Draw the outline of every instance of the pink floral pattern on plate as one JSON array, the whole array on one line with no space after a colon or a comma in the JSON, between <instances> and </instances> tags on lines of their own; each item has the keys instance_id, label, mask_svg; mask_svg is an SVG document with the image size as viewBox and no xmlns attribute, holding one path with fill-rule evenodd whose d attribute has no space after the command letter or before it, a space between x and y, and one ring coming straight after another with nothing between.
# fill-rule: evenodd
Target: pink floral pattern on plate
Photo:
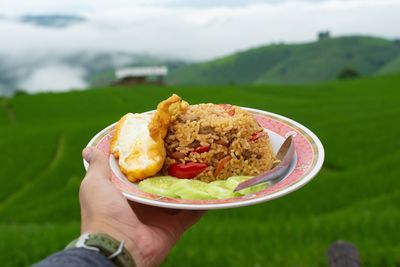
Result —
<instances>
[{"instance_id":1,"label":"pink floral pattern on plate","mask_svg":"<svg viewBox=\"0 0 400 267\"><path fill-rule=\"evenodd\" d=\"M230 207L223 204L235 203L240 204L236 206L242 206L250 200L263 199L263 201L269 200L267 196L271 196L291 187L301 187L295 184L301 183L302 179L307 178L307 182L313 177L307 177L314 169L315 175L321 166L323 159L323 149L317 137L311 133L308 129L301 125L284 117L268 112L252 109L248 109L254 116L258 122L263 128L267 129L284 138L290 135L294 137L295 150L297 158L295 166L291 172L280 182L269 187L262 191L252 194L244 196L226 199L212 200L187 200L164 197L162 197L144 192L138 189L135 184L130 182L126 179L122 179L113 173L112 176L112 181L116 186L120 190L124 193L127 198L135 200L144 200L143 202L149 204L160 202L161 206L169 207L173 207L173 204L177 204L181 207L186 205L190 208L191 205L197 206L205 205L209 207L213 205L224 207ZM98 148L108 157L110 157L109 148L115 125L111 125L95 136L89 144ZM317 171L315 173L315 169L318 162ZM257 203L262 201L251 201ZM285 190L289 192L294 190Z\"/></svg>"}]
</instances>

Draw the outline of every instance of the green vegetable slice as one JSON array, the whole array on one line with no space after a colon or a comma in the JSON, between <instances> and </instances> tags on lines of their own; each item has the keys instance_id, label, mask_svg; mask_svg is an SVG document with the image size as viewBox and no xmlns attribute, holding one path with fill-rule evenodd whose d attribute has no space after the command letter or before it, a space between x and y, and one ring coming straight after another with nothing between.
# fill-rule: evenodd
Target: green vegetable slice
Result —
<instances>
[{"instance_id":1,"label":"green vegetable slice","mask_svg":"<svg viewBox=\"0 0 400 267\"><path fill-rule=\"evenodd\" d=\"M194 200L210 199L214 198L206 191L207 184L203 182L196 180L180 179L170 187L170 190L183 199Z\"/></svg>"},{"instance_id":2,"label":"green vegetable slice","mask_svg":"<svg viewBox=\"0 0 400 267\"><path fill-rule=\"evenodd\" d=\"M230 177L225 181L226 185L227 188L232 191L242 182L251 178L253 177L251 176L234 176Z\"/></svg>"},{"instance_id":3,"label":"green vegetable slice","mask_svg":"<svg viewBox=\"0 0 400 267\"><path fill-rule=\"evenodd\" d=\"M220 180L207 183L198 180L184 179L179 179L169 176L158 176L141 181L138 185L139 189L146 192L162 196L174 198L179 198L191 200L214 199L222 199L245 195L257 192L265 189L269 183L265 183L247 188L237 192L233 192L237 185L246 180L252 178L252 176L233 176L225 180Z\"/></svg>"},{"instance_id":4,"label":"green vegetable slice","mask_svg":"<svg viewBox=\"0 0 400 267\"><path fill-rule=\"evenodd\" d=\"M233 191L240 183L253 177L251 176L232 176L226 180L226 185L229 189ZM237 196L250 194L261 191L261 190L265 189L269 185L268 182L267 182L247 188L244 189L237 192L235 192Z\"/></svg>"},{"instance_id":5,"label":"green vegetable slice","mask_svg":"<svg viewBox=\"0 0 400 267\"><path fill-rule=\"evenodd\" d=\"M171 186L177 182L177 179L169 176L161 176L157 177L151 178L141 181L138 185L138 188L143 191L154 194L162 196L174 198L178 197L178 195L174 193L174 192L170 190Z\"/></svg>"},{"instance_id":6,"label":"green vegetable slice","mask_svg":"<svg viewBox=\"0 0 400 267\"><path fill-rule=\"evenodd\" d=\"M230 189L226 187L226 182L224 181L214 181L206 185L206 191L214 198L219 199L230 198L235 196L235 194Z\"/></svg>"}]
</instances>

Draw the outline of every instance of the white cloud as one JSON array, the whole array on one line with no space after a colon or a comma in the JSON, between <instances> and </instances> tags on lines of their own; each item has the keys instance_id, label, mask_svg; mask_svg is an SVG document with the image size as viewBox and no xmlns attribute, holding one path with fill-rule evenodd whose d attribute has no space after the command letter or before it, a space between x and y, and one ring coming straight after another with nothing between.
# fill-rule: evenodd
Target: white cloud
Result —
<instances>
[{"instance_id":1,"label":"white cloud","mask_svg":"<svg viewBox=\"0 0 400 267\"><path fill-rule=\"evenodd\" d=\"M188 4L184 5L181 1L138 1L118 0L112 1L100 0L95 2L90 0L57 2L46 0L34 1L9 1L4 10L5 14L54 12L76 12L85 15L90 21L63 30L43 28L4 21L0 21L0 35L2 39L0 46L0 53L45 52L51 51L63 53L81 50L98 51L96 50L108 51L119 50L131 52L146 52L192 59L207 59L249 47L275 42L295 42L313 40L317 31L327 29L336 35L357 33L384 36L391 38L400 36L400 19L398 15L400 8L400 1L388 0L375 1L369 0L330 0L314 2L306 1L254 1L247 4L236 0L242 5L206 5L201 8L197 8Z\"/></svg>"},{"instance_id":2,"label":"white cloud","mask_svg":"<svg viewBox=\"0 0 400 267\"><path fill-rule=\"evenodd\" d=\"M71 89L81 89L87 87L87 85L84 79L85 72L82 69L69 67L64 65L51 65L47 66L44 66L35 70L28 78L20 82L19 87L30 93L45 91L63 91Z\"/></svg>"}]
</instances>

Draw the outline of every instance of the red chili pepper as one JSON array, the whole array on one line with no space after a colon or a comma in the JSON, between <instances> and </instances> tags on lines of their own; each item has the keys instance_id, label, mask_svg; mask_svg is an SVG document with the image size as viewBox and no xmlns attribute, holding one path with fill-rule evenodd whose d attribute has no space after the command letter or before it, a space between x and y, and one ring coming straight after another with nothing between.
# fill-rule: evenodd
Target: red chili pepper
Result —
<instances>
[{"instance_id":1,"label":"red chili pepper","mask_svg":"<svg viewBox=\"0 0 400 267\"><path fill-rule=\"evenodd\" d=\"M264 131L260 131L262 132L254 133L252 134L250 138L250 141L255 141L264 136L266 136L266 133Z\"/></svg>"},{"instance_id":2,"label":"red chili pepper","mask_svg":"<svg viewBox=\"0 0 400 267\"><path fill-rule=\"evenodd\" d=\"M195 177L206 169L208 166L207 164L203 163L187 162L189 163L177 163L170 165L168 172L169 175L179 178L186 178L190 179Z\"/></svg>"},{"instance_id":3,"label":"red chili pepper","mask_svg":"<svg viewBox=\"0 0 400 267\"><path fill-rule=\"evenodd\" d=\"M235 110L233 106L229 104L219 104L219 106L220 106L229 114L227 115L234 116L235 114Z\"/></svg>"},{"instance_id":4,"label":"red chili pepper","mask_svg":"<svg viewBox=\"0 0 400 267\"><path fill-rule=\"evenodd\" d=\"M200 146L196 148L196 150L195 148L193 152L201 153L206 152L208 152L210 150L210 146Z\"/></svg>"}]
</instances>

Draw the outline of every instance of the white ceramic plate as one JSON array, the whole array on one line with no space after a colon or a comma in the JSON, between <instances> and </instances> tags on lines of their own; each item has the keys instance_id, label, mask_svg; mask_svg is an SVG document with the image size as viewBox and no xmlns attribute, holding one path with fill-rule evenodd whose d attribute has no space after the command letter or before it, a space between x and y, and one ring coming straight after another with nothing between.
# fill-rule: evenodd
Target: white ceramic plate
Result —
<instances>
[{"instance_id":1,"label":"white ceramic plate","mask_svg":"<svg viewBox=\"0 0 400 267\"><path fill-rule=\"evenodd\" d=\"M316 176L322 166L324 159L324 150L320 141L317 136L304 126L286 117L269 112L242 107L251 112L258 122L267 132L268 132L275 154L287 136L293 135L295 150L295 156L293 160L289 171L285 178L279 182L270 186L264 190L256 193L234 198L210 200L186 200L166 197L162 197L144 192L138 189L136 184L129 181L126 178L120 171L116 160L109 152L110 141L114 131L115 123L102 130L89 142L88 146L93 146L98 148L108 157L112 171L112 181L119 190L129 199L133 201L149 205L168 208L181 209L203 210L231 208L251 205L271 200L285 195L300 188ZM87 169L88 163L84 161L85 168Z\"/></svg>"}]
</instances>

